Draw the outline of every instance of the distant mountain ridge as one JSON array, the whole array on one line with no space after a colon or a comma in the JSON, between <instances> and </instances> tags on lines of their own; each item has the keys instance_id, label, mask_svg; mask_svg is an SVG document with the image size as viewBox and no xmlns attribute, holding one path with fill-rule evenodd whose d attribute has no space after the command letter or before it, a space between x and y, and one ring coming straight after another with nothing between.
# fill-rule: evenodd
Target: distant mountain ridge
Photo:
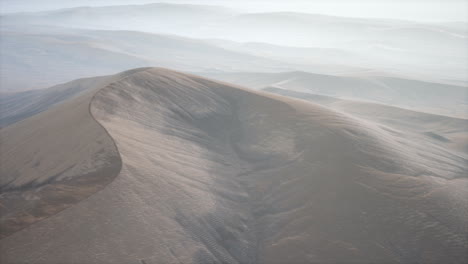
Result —
<instances>
[{"instance_id":1,"label":"distant mountain ridge","mask_svg":"<svg viewBox=\"0 0 468 264\"><path fill-rule=\"evenodd\" d=\"M2 28L17 28L17 32L23 31L28 27L47 27L59 25L66 28L98 30L126 31L137 31L158 34L169 34L183 37L209 40L218 39L228 41L215 43L211 42L215 46L246 55L250 55L284 63L289 70L298 70L320 72L322 68L360 68L440 82L447 82L466 85L468 81L466 74L468 70L466 44L468 37L468 23L422 23L400 20L351 18L289 12L245 13L218 6L212 6L156 3L158 4L119 6L71 8L45 12L1 15ZM129 60L126 68L120 68L116 71L143 66L160 66L185 70L183 62L146 64L123 57L123 61ZM307 48L302 56L297 54L301 48ZM243 43L253 43L262 43L262 45L243 45ZM99 74L108 74L116 72L104 71ZM241 44L228 44L230 40ZM328 49L328 53L322 53L323 49ZM262 66L256 71L263 71Z\"/></svg>"},{"instance_id":2,"label":"distant mountain ridge","mask_svg":"<svg viewBox=\"0 0 468 264\"><path fill-rule=\"evenodd\" d=\"M170 35L153 34L131 31L79 30L75 29L34 27L30 28L4 27L1 33L0 48L2 55L0 71L3 91L28 90L46 87L76 78L92 76L96 74L111 74L131 68L152 66L156 65L174 68L187 71L231 71L248 70L281 71L295 67L275 60L225 49L203 41Z\"/></svg>"}]
</instances>

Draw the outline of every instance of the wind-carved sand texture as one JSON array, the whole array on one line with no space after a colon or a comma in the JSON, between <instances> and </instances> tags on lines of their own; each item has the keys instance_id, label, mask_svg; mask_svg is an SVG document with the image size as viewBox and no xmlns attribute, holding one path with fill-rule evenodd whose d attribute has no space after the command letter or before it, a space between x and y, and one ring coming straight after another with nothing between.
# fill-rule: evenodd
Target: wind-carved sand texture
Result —
<instances>
[{"instance_id":1,"label":"wind-carved sand texture","mask_svg":"<svg viewBox=\"0 0 468 264\"><path fill-rule=\"evenodd\" d=\"M91 115L105 128L115 142L122 160L122 168L118 176L101 190L60 212L0 240L2 263L292 263L465 263L468 258L468 202L467 153L424 141L424 135L414 143L414 134L408 136L373 122L308 102L238 87L164 69L138 69L104 86L95 94L90 104ZM111 141L102 130L91 137L71 115L67 120L74 123L68 131L63 126L61 135L84 131L69 144L88 142L94 151L99 149L98 139ZM54 116L77 112L74 106L79 100L75 98L60 104L61 110L53 115L54 108L44 113ZM30 143L64 148L63 142L46 140L44 135L38 133ZM67 161L80 158L87 160L91 156L80 152L78 146L70 146L66 152ZM35 116L3 129L3 133L35 120ZM24 184L33 177L22 178L23 173L12 182ZM56 130L51 125L40 122L50 134ZM35 153L35 157L46 157L48 153Z\"/></svg>"}]
</instances>

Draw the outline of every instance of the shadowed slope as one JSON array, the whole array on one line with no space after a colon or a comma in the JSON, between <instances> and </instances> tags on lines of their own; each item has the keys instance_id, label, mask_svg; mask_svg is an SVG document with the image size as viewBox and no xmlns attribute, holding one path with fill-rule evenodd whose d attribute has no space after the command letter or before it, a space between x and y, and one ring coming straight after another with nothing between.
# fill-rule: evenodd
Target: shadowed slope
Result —
<instances>
[{"instance_id":1,"label":"shadowed slope","mask_svg":"<svg viewBox=\"0 0 468 264\"><path fill-rule=\"evenodd\" d=\"M245 89L163 69L149 69L136 72L99 90L91 104L92 115L109 131L118 146L123 163L120 175L105 188L77 205L0 241L2 256L6 263L35 261L39 263L221 263L332 263L353 262L388 263L463 263L467 258L467 199L466 159L430 146L415 148L408 141L377 126L309 103Z\"/></svg>"}]
</instances>

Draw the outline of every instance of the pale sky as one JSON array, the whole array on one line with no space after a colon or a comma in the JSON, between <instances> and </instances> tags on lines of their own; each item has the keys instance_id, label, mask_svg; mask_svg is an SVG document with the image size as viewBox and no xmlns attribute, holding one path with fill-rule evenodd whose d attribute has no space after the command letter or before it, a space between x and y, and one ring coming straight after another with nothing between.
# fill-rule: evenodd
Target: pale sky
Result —
<instances>
[{"instance_id":1,"label":"pale sky","mask_svg":"<svg viewBox=\"0 0 468 264\"><path fill-rule=\"evenodd\" d=\"M468 22L468 0L288 0L200 0L168 0L164 1L152 0L0 0L1 13L10 12L38 11L63 8L67 7L86 6L120 5L125 4L138 4L158 2L221 5L243 10L249 12L261 12L282 11L303 12L319 14L352 17L377 18L387 18L420 21L463 21Z\"/></svg>"}]
</instances>

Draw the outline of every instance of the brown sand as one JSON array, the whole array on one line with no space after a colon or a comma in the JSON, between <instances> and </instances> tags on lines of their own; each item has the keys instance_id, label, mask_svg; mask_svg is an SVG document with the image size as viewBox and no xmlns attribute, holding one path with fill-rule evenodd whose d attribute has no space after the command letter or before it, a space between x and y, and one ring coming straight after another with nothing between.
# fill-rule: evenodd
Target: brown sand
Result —
<instances>
[{"instance_id":1,"label":"brown sand","mask_svg":"<svg viewBox=\"0 0 468 264\"><path fill-rule=\"evenodd\" d=\"M417 144L403 134L393 133L374 123L303 101L245 89L163 69L143 69L134 72L100 89L90 104L92 114L114 139L122 159L122 169L119 175L102 190L59 213L0 240L2 263L323 263L464 263L468 258L467 248L468 188L466 157L441 146L435 148L422 139ZM65 160L90 156L69 151ZM97 136L79 133L87 139L72 139L77 145ZM41 140L48 147L57 149L61 142ZM74 112L74 100L62 104L71 108L59 112ZM57 131L46 123L43 131ZM43 135L38 134L32 143L36 144ZM19 177L21 184L30 178ZM17 125L29 123L29 118ZM70 120L76 122L76 117L70 116ZM69 135L76 130L62 133Z\"/></svg>"}]
</instances>

